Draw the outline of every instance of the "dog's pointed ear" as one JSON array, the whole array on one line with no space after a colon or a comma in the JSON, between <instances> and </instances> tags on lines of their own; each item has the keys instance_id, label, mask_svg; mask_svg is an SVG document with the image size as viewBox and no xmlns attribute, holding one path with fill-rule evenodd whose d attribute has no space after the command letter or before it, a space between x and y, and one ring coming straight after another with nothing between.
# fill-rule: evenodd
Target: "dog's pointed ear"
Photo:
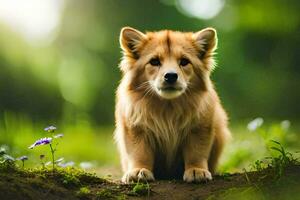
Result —
<instances>
[{"instance_id":1,"label":"dog's pointed ear","mask_svg":"<svg viewBox=\"0 0 300 200\"><path fill-rule=\"evenodd\" d=\"M204 59L205 58L210 57L217 47L217 34L215 29L211 28L206 28L193 34L193 38L197 47L199 52L198 56L200 59Z\"/></svg>"},{"instance_id":2,"label":"dog's pointed ear","mask_svg":"<svg viewBox=\"0 0 300 200\"><path fill-rule=\"evenodd\" d=\"M146 39L146 35L143 33L133 28L129 27L123 27L120 34L120 44L122 49L125 56L129 56L132 57L136 59L139 57L139 49L142 45L144 40Z\"/></svg>"}]
</instances>

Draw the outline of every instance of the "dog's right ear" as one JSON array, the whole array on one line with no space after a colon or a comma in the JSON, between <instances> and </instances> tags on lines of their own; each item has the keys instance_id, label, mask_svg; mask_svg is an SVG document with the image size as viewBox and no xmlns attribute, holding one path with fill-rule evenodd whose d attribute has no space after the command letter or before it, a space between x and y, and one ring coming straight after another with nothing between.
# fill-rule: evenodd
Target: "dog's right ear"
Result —
<instances>
[{"instance_id":1,"label":"dog's right ear","mask_svg":"<svg viewBox=\"0 0 300 200\"><path fill-rule=\"evenodd\" d=\"M138 51L142 45L144 40L146 39L146 35L139 31L133 28L129 27L123 27L120 34L120 44L122 49L125 56L134 57L132 58L138 59L139 57L139 53Z\"/></svg>"}]
</instances>

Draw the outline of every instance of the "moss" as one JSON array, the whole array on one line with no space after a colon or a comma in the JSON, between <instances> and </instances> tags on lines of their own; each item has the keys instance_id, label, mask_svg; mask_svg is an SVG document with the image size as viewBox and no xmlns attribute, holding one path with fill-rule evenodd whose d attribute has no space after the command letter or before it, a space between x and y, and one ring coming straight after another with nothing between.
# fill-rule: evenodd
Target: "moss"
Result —
<instances>
[{"instance_id":1,"label":"moss","mask_svg":"<svg viewBox=\"0 0 300 200\"><path fill-rule=\"evenodd\" d=\"M115 198L118 200L126 200L126 195L122 194L118 196Z\"/></svg>"},{"instance_id":2,"label":"moss","mask_svg":"<svg viewBox=\"0 0 300 200\"><path fill-rule=\"evenodd\" d=\"M192 184L187 184L180 181L165 181L154 183L152 192L148 183L122 184L116 182L112 182L99 178L93 174L87 173L81 170L74 168L57 168L56 170L39 168L35 169L21 169L12 165L0 164L0 191L2 199L12 199L16 200L27 199L42 199L46 197L48 199L109 199L134 199L141 198L150 194L159 199L164 199L164 194L178 195L178 197L182 195L188 198L193 197L210 197L210 199L230 199L239 198L239 194L246 194L241 197L256 197L258 200L262 195L252 195L256 188L271 200L278 196L283 197L284 193L291 194L295 194L299 186L300 174L300 165L285 166L284 170L284 174L274 182L274 177L276 174L276 168L272 166L266 169L259 171L236 174L223 174L214 178L214 184L207 184L199 186ZM178 187L173 191L170 187ZM245 179L246 174L249 181Z\"/></svg>"},{"instance_id":3,"label":"moss","mask_svg":"<svg viewBox=\"0 0 300 200\"><path fill-rule=\"evenodd\" d=\"M67 188L74 188L82 186L87 185L99 184L107 182L106 180L98 177L94 174L88 173L83 171L83 170L71 167L67 168L57 168L53 171L52 169L44 168L40 168L24 170L19 170L19 172L24 173L26 177L27 176L32 176L30 175L38 176L44 180L49 179L53 179Z\"/></svg>"},{"instance_id":4,"label":"moss","mask_svg":"<svg viewBox=\"0 0 300 200\"><path fill-rule=\"evenodd\" d=\"M80 190L76 192L76 196L80 197L84 197L89 196L89 195L91 192L89 188L87 187L82 187L79 189Z\"/></svg>"},{"instance_id":5,"label":"moss","mask_svg":"<svg viewBox=\"0 0 300 200\"><path fill-rule=\"evenodd\" d=\"M220 178L224 180L230 181L231 179L231 174L229 173L225 173L221 174L218 178Z\"/></svg>"},{"instance_id":6,"label":"moss","mask_svg":"<svg viewBox=\"0 0 300 200\"><path fill-rule=\"evenodd\" d=\"M96 194L97 199L110 199L114 198L113 192L109 189L103 189L105 190L98 191Z\"/></svg>"},{"instance_id":7,"label":"moss","mask_svg":"<svg viewBox=\"0 0 300 200\"><path fill-rule=\"evenodd\" d=\"M91 184L97 184L107 182L106 180L98 177L94 174L88 173L80 169L72 167L69 167L65 168L58 168L57 171L58 174L63 175L63 177L67 179L71 179L71 183L78 182L82 185ZM67 178L66 176L67 174Z\"/></svg>"},{"instance_id":8,"label":"moss","mask_svg":"<svg viewBox=\"0 0 300 200\"><path fill-rule=\"evenodd\" d=\"M78 178L71 174L64 174L62 179L61 180L63 184L63 185L68 186L79 186L80 184L80 180Z\"/></svg>"},{"instance_id":9,"label":"moss","mask_svg":"<svg viewBox=\"0 0 300 200\"><path fill-rule=\"evenodd\" d=\"M144 184L145 183L136 183L132 190L132 194L137 195L149 195L150 193L150 187L148 183Z\"/></svg>"},{"instance_id":10,"label":"moss","mask_svg":"<svg viewBox=\"0 0 300 200\"><path fill-rule=\"evenodd\" d=\"M0 161L0 171L5 172L14 172L18 169L17 168L15 164L15 162L9 161Z\"/></svg>"},{"instance_id":11,"label":"moss","mask_svg":"<svg viewBox=\"0 0 300 200\"><path fill-rule=\"evenodd\" d=\"M0 179L1 177L0 186L1 186L0 190L4 191L8 191L10 195L18 194L16 199L21 199L22 196L31 199L35 199L36 193L40 193L42 195L43 191L49 191L53 192L53 195L65 196L66 194L70 195L72 193L74 197L79 195L80 197L87 196L90 192L86 186L91 186L105 184L109 185L105 179L98 178L95 174L87 173L80 169L74 168L57 168L53 171L52 169L46 168L25 169L21 169L17 167L13 164L4 163L0 163ZM16 191L14 191L14 188L20 188ZM68 188L67 192L64 188ZM7 184L8 182L13 184Z\"/></svg>"}]
</instances>

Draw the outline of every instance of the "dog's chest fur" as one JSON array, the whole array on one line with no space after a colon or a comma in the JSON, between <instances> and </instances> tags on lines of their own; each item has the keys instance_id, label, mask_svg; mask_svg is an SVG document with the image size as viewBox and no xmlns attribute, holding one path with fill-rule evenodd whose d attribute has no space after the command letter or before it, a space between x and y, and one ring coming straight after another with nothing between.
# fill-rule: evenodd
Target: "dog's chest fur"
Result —
<instances>
[{"instance_id":1,"label":"dog's chest fur","mask_svg":"<svg viewBox=\"0 0 300 200\"><path fill-rule=\"evenodd\" d=\"M181 145L184 141L186 136L196 124L198 117L196 109L191 109L189 106L191 105L180 105L177 103L163 102L155 105L151 102L146 103L141 101L139 101L134 104L135 105L127 106L127 115L130 123L141 128L144 132L144 136L149 146L155 151L157 155L163 156L165 159L166 168L170 167L178 154L179 149Z\"/></svg>"}]
</instances>

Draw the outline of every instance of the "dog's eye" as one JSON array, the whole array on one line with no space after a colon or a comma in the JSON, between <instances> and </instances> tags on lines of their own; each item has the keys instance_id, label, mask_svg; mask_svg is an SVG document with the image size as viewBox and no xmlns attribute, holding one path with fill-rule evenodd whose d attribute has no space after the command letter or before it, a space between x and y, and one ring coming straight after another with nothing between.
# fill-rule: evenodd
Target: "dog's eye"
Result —
<instances>
[{"instance_id":1,"label":"dog's eye","mask_svg":"<svg viewBox=\"0 0 300 200\"><path fill-rule=\"evenodd\" d=\"M189 64L191 62L186 58L181 58L180 60L180 64L179 62L180 66L184 66L183 67Z\"/></svg>"},{"instance_id":2,"label":"dog's eye","mask_svg":"<svg viewBox=\"0 0 300 200\"><path fill-rule=\"evenodd\" d=\"M159 59L157 58L152 58L149 63L153 66L160 66L161 64Z\"/></svg>"}]
</instances>

